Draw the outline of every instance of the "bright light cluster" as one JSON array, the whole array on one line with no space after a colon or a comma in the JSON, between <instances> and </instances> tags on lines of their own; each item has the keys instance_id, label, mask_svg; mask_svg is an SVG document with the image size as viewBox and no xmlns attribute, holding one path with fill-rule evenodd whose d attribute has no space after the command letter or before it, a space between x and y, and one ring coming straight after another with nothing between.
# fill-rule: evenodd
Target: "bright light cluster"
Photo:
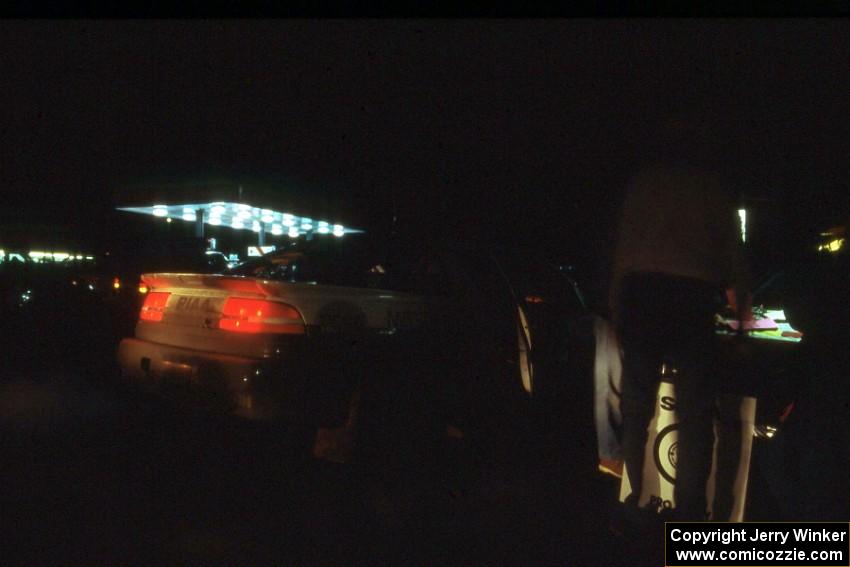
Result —
<instances>
[{"instance_id":1,"label":"bright light cluster","mask_svg":"<svg viewBox=\"0 0 850 567\"><path fill-rule=\"evenodd\" d=\"M221 202L202 204L182 204L176 205L156 204L150 207L119 207L118 210L151 215L168 220L177 219L189 222L196 222L199 211L203 214L204 222L214 226L225 226L239 230L251 230L256 233L264 229L268 233L277 236L287 235L292 238L312 233L329 234L339 237L352 233L359 233L364 231L321 220L315 220L309 217L301 217L296 215L239 203Z\"/></svg>"},{"instance_id":2,"label":"bright light cluster","mask_svg":"<svg viewBox=\"0 0 850 567\"><path fill-rule=\"evenodd\" d=\"M5 250L0 249L0 263L7 261L14 261L40 263L45 262L87 261L93 261L95 256L68 253L64 252L31 251L27 253L20 252L10 252L7 254Z\"/></svg>"},{"instance_id":3,"label":"bright light cluster","mask_svg":"<svg viewBox=\"0 0 850 567\"><path fill-rule=\"evenodd\" d=\"M839 251L843 246L844 242L844 238L838 238L818 246L818 251L823 251L830 252L834 253Z\"/></svg>"}]
</instances>

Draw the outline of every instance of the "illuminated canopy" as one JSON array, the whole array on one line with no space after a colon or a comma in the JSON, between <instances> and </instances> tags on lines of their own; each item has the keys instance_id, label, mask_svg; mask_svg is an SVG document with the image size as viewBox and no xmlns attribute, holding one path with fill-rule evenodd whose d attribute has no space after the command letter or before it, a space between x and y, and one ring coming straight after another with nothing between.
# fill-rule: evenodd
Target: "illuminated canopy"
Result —
<instances>
[{"instance_id":1,"label":"illuminated canopy","mask_svg":"<svg viewBox=\"0 0 850 567\"><path fill-rule=\"evenodd\" d=\"M325 220L320 220L279 211L256 207L249 204L218 201L210 203L196 204L179 204L175 205L157 204L152 206L130 207L118 207L118 210L149 215L157 217L195 222L199 220L197 214L203 214L203 223L215 226L224 226L239 230L249 230L277 235L287 235L292 238L309 234L331 234L340 237L346 234L359 233L363 231Z\"/></svg>"}]
</instances>

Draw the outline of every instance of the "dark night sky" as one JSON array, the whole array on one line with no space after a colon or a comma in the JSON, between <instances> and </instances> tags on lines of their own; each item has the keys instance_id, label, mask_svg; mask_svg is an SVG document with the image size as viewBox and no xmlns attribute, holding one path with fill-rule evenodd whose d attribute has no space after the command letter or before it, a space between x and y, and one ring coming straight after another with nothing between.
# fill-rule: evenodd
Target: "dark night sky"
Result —
<instances>
[{"instance_id":1,"label":"dark night sky","mask_svg":"<svg viewBox=\"0 0 850 567\"><path fill-rule=\"evenodd\" d=\"M111 206L117 181L166 170L281 175L312 191L339 196L352 208L383 221L394 195L403 218L431 225L504 223L504 230L553 240L603 242L619 191L644 154L668 109L696 97L708 98L723 107L732 129L723 142L737 178L749 195L774 197L816 214L831 195L845 196L850 174L849 22L825 20L636 20L470 20L137 22L0 22L0 182L6 211L42 209L49 217L83 225Z\"/></svg>"}]
</instances>

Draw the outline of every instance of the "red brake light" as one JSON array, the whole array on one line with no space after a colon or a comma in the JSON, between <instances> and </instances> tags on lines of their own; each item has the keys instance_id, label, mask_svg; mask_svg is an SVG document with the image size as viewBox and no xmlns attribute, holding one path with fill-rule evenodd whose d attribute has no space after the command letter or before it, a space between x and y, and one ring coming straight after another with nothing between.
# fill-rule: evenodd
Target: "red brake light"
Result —
<instances>
[{"instance_id":1,"label":"red brake light","mask_svg":"<svg viewBox=\"0 0 850 567\"><path fill-rule=\"evenodd\" d=\"M305 334L304 323L298 311L291 306L281 303L258 299L228 298L225 302L222 311L222 317L219 323L219 329L245 333Z\"/></svg>"},{"instance_id":2,"label":"red brake light","mask_svg":"<svg viewBox=\"0 0 850 567\"><path fill-rule=\"evenodd\" d=\"M532 304L536 304L545 303L544 299L540 296L536 295L529 295L525 297L525 301L528 303Z\"/></svg>"},{"instance_id":3,"label":"red brake light","mask_svg":"<svg viewBox=\"0 0 850 567\"><path fill-rule=\"evenodd\" d=\"M162 321L167 301L171 294L167 292L151 292L146 297L140 312L140 320L155 322Z\"/></svg>"}]
</instances>

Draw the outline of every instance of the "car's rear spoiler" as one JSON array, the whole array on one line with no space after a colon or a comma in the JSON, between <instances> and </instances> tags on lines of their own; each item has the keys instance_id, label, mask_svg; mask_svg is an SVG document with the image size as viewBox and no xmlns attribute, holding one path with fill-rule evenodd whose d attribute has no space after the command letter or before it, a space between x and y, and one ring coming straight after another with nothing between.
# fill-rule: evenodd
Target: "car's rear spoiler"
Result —
<instances>
[{"instance_id":1,"label":"car's rear spoiler","mask_svg":"<svg viewBox=\"0 0 850 567\"><path fill-rule=\"evenodd\" d=\"M167 288L196 289L217 289L242 295L263 296L275 295L271 282L240 276L200 274L165 273L142 274L141 278L151 291Z\"/></svg>"}]
</instances>

